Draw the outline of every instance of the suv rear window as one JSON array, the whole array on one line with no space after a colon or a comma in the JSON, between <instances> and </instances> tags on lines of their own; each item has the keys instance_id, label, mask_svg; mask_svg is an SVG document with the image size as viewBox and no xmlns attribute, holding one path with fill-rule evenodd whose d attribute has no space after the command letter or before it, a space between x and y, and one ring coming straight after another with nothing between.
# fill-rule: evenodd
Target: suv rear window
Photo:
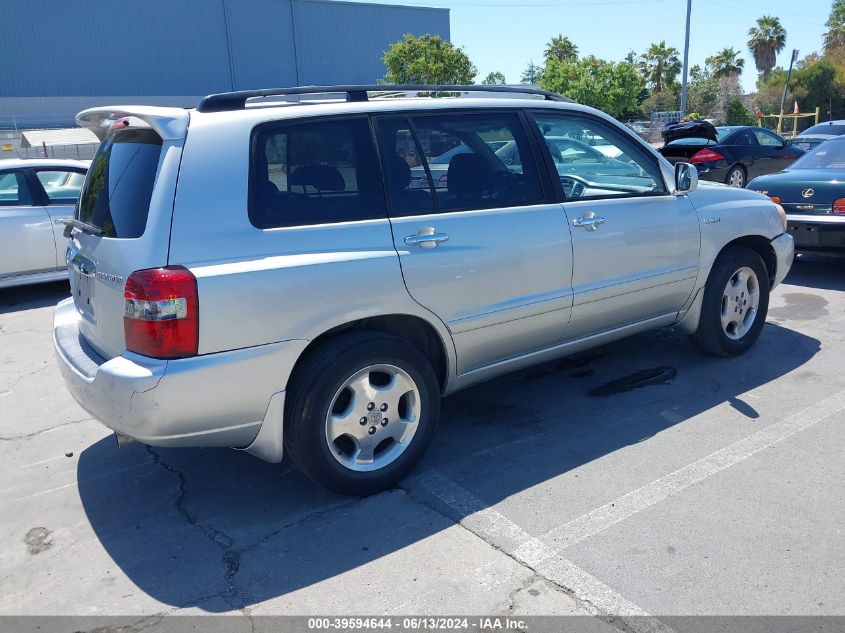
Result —
<instances>
[{"instance_id":1,"label":"suv rear window","mask_svg":"<svg viewBox=\"0 0 845 633\"><path fill-rule=\"evenodd\" d=\"M92 162L80 198L76 219L101 229L103 237L118 238L137 238L144 234L163 140L152 129L125 129L111 133L102 141Z\"/></svg>"},{"instance_id":2,"label":"suv rear window","mask_svg":"<svg viewBox=\"0 0 845 633\"><path fill-rule=\"evenodd\" d=\"M253 225L262 229L382 218L386 216L383 190L375 151L368 121L356 118L313 121L260 126L254 135L251 167L249 216Z\"/></svg>"}]
</instances>

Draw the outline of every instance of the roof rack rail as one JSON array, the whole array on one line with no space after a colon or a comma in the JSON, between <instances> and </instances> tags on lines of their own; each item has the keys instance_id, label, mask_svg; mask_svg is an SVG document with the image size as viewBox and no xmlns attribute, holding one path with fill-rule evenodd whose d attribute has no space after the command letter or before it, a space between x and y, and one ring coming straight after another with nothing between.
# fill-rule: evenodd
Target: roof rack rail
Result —
<instances>
[{"instance_id":1,"label":"roof rack rail","mask_svg":"<svg viewBox=\"0 0 845 633\"><path fill-rule=\"evenodd\" d=\"M301 86L283 88L235 91L209 95L201 100L196 109L200 112L217 112L243 109L248 99L268 97L319 94L346 93L346 100L350 102L365 101L369 99L368 93L373 92L417 92L466 92L505 93L540 96L549 101L571 102L571 100L558 94L527 86L493 85L385 85L373 84L371 85Z\"/></svg>"}]
</instances>

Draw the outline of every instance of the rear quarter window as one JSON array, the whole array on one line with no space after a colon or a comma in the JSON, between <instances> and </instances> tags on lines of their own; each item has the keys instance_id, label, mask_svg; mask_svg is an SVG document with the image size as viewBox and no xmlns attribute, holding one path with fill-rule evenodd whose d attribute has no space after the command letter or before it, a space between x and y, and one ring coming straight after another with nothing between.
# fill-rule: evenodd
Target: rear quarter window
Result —
<instances>
[{"instance_id":1,"label":"rear quarter window","mask_svg":"<svg viewBox=\"0 0 845 633\"><path fill-rule=\"evenodd\" d=\"M136 238L142 236L145 230L162 146L162 138L151 129L123 129L109 134L101 143L90 166L80 197L76 219L101 229L103 237L116 238Z\"/></svg>"},{"instance_id":2,"label":"rear quarter window","mask_svg":"<svg viewBox=\"0 0 845 633\"><path fill-rule=\"evenodd\" d=\"M254 130L250 171L249 218L253 225L262 229L382 218L386 216L383 190L377 158L367 118L331 119L301 122L264 124Z\"/></svg>"}]
</instances>

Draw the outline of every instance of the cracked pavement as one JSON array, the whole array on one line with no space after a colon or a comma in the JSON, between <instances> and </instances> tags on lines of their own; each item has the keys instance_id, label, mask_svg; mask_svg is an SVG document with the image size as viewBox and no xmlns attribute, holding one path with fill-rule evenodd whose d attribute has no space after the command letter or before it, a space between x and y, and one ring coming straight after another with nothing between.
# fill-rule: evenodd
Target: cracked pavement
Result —
<instances>
[{"instance_id":1,"label":"cracked pavement","mask_svg":"<svg viewBox=\"0 0 845 633\"><path fill-rule=\"evenodd\" d=\"M122 631L155 631L166 614L227 614L243 619L233 630L255 631L258 618L269 615L540 615L589 616L590 631L666 630L666 618L682 615L845 615L845 566L844 435L845 412L845 261L807 257L773 295L769 321L756 348L740 359L726 360L699 356L682 336L669 330L646 334L501 378L445 399L441 429L422 465L396 489L365 499L338 497L311 484L288 461L274 466L229 449L166 449L133 444L119 450L109 432L70 399L55 364L50 334L52 307L68 290L64 283L0 291L0 508L0 615L126 616Z\"/></svg>"}]
</instances>

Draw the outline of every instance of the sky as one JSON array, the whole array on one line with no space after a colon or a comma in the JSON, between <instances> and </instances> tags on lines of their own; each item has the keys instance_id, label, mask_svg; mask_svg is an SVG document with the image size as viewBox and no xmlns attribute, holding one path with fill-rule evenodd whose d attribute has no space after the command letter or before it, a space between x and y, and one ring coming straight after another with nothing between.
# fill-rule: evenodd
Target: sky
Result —
<instances>
[{"instance_id":1,"label":"sky","mask_svg":"<svg viewBox=\"0 0 845 633\"><path fill-rule=\"evenodd\" d=\"M478 82L493 70L503 72L508 83L517 83L529 59L541 65L546 44L554 35L567 35L578 47L579 53L616 61L623 59L630 50L641 53L652 43L663 39L683 53L686 8L687 0L475 0L369 0L383 3L450 8L451 41L465 50L478 69ZM787 32L786 48L778 57L778 65L788 66L791 50L797 47L801 58L814 51L819 51L832 0L692 0L690 51L690 66L697 64L703 66L705 58L726 47L740 49L745 60L745 70L741 78L746 92L754 89L757 73L746 45L748 31L758 17L767 14L778 16Z\"/></svg>"}]
</instances>

